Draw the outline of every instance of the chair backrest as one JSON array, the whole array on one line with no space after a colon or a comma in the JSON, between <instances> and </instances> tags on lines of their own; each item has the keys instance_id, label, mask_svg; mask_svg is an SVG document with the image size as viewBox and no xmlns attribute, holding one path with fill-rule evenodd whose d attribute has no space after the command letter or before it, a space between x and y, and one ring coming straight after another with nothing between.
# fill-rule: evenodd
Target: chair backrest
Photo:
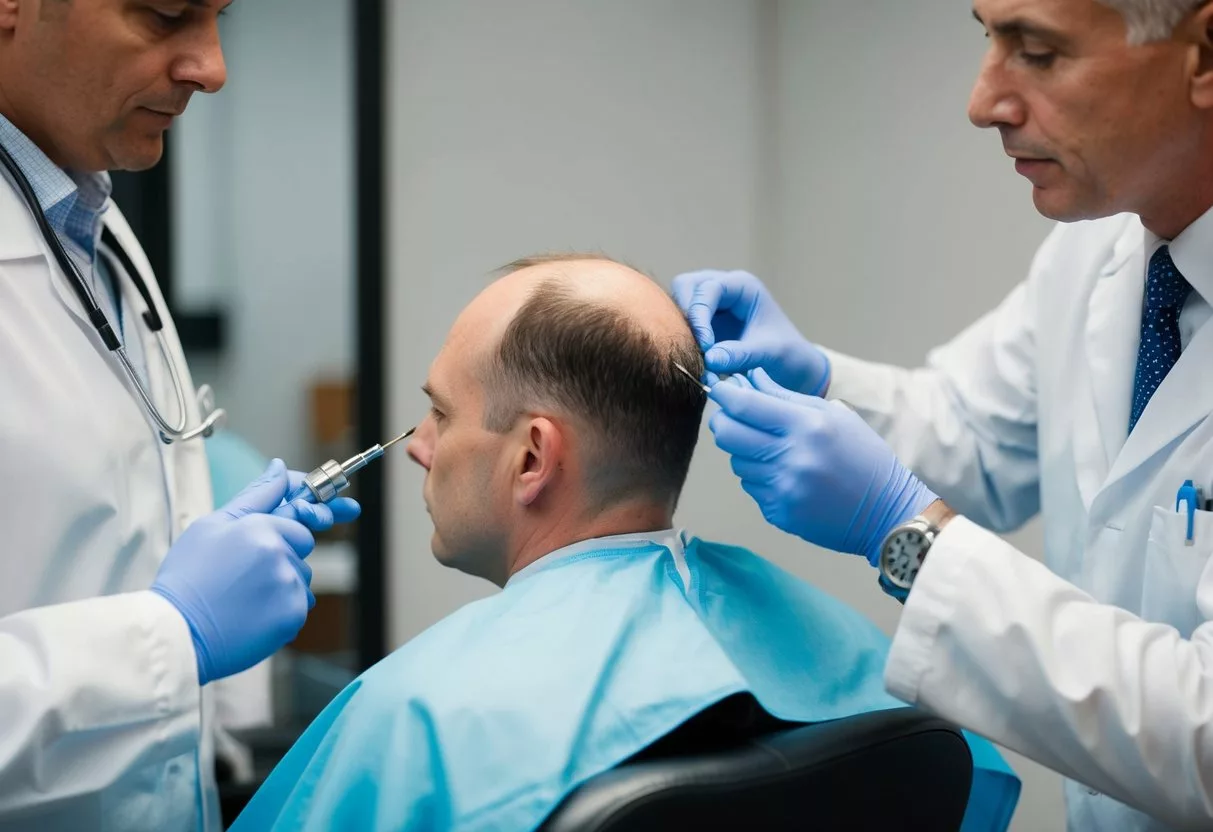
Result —
<instances>
[{"instance_id":1,"label":"chair backrest","mask_svg":"<svg viewBox=\"0 0 1213 832\"><path fill-rule=\"evenodd\" d=\"M940 832L960 829L973 774L971 753L961 732L950 724L910 708L880 711L828 722L794 726L754 717L751 705L726 704L731 730L716 731L711 718L694 720L637 757L582 784L567 797L541 827L541 832L638 832L679 829L778 832L794 830L930 830ZM738 738L736 714L748 711L748 738Z\"/></svg>"}]
</instances>

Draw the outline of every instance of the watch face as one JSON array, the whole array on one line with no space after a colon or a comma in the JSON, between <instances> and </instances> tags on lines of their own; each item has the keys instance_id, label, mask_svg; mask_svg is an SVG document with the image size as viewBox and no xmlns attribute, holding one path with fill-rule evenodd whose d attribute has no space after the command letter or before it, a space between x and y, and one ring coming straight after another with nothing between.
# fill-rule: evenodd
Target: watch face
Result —
<instances>
[{"instance_id":1,"label":"watch face","mask_svg":"<svg viewBox=\"0 0 1213 832\"><path fill-rule=\"evenodd\" d=\"M881 553L881 565L883 573L891 584L900 588L908 589L912 584L922 563L928 544L926 535L920 530L911 528L902 530L889 539Z\"/></svg>"}]
</instances>

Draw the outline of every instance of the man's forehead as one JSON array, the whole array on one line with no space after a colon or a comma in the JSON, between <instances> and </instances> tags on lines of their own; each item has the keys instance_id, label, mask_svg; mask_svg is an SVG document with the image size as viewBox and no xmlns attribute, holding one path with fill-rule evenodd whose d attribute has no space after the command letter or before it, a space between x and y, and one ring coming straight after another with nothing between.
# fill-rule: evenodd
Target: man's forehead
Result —
<instances>
[{"instance_id":1,"label":"man's forehead","mask_svg":"<svg viewBox=\"0 0 1213 832\"><path fill-rule=\"evenodd\" d=\"M452 406L453 394L458 391L459 385L453 381L449 366L444 360L443 352L441 351L431 364L426 380L420 388L436 407L446 410Z\"/></svg>"},{"instance_id":2,"label":"man's forehead","mask_svg":"<svg viewBox=\"0 0 1213 832\"><path fill-rule=\"evenodd\" d=\"M1057 48L1086 50L1096 44L1115 44L1117 49L1124 45L1124 20L1119 12L1097 0L973 0L973 16L990 32L1003 37L1039 39Z\"/></svg>"},{"instance_id":3,"label":"man's forehead","mask_svg":"<svg viewBox=\"0 0 1213 832\"><path fill-rule=\"evenodd\" d=\"M462 395L480 384L480 377L477 371L486 358L489 344L475 328L467 325L467 321L457 320L440 350L431 363L428 378L428 391L449 403L454 398Z\"/></svg>"},{"instance_id":4,"label":"man's forehead","mask_svg":"<svg viewBox=\"0 0 1213 832\"><path fill-rule=\"evenodd\" d=\"M463 364L469 357L481 355L493 345L499 343L501 337L517 310L511 305L507 305L498 300L478 296L474 301L464 308L456 318L447 334L441 353L451 360L457 359Z\"/></svg>"},{"instance_id":5,"label":"man's forehead","mask_svg":"<svg viewBox=\"0 0 1213 832\"><path fill-rule=\"evenodd\" d=\"M1057 25L1087 17L1098 4L1098 0L973 0L973 16L991 28L997 25L1017 21L1031 22L1043 25L1053 24Z\"/></svg>"}]
</instances>

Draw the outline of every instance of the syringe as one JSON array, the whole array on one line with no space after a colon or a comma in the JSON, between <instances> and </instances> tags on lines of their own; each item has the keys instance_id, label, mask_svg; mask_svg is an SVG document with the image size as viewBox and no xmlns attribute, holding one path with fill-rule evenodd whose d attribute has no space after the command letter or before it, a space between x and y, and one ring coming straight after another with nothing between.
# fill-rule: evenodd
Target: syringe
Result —
<instances>
[{"instance_id":1,"label":"syringe","mask_svg":"<svg viewBox=\"0 0 1213 832\"><path fill-rule=\"evenodd\" d=\"M334 460L329 460L309 473L305 478L303 484L288 498L288 502L301 497L306 498L315 503L327 502L337 496L348 487L350 476L381 456L392 445L412 435L416 431L414 427L382 445L377 444L341 463Z\"/></svg>"}]
</instances>

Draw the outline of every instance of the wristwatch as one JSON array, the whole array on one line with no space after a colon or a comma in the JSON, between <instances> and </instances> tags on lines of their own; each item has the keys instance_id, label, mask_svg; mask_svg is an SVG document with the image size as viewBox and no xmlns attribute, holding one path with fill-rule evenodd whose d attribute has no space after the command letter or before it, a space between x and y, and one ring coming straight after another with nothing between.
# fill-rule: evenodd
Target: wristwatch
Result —
<instances>
[{"instance_id":1,"label":"wristwatch","mask_svg":"<svg viewBox=\"0 0 1213 832\"><path fill-rule=\"evenodd\" d=\"M885 591L904 603L915 579L939 531L939 527L921 514L911 520L894 528L886 537L881 546L878 563L880 585Z\"/></svg>"}]
</instances>

